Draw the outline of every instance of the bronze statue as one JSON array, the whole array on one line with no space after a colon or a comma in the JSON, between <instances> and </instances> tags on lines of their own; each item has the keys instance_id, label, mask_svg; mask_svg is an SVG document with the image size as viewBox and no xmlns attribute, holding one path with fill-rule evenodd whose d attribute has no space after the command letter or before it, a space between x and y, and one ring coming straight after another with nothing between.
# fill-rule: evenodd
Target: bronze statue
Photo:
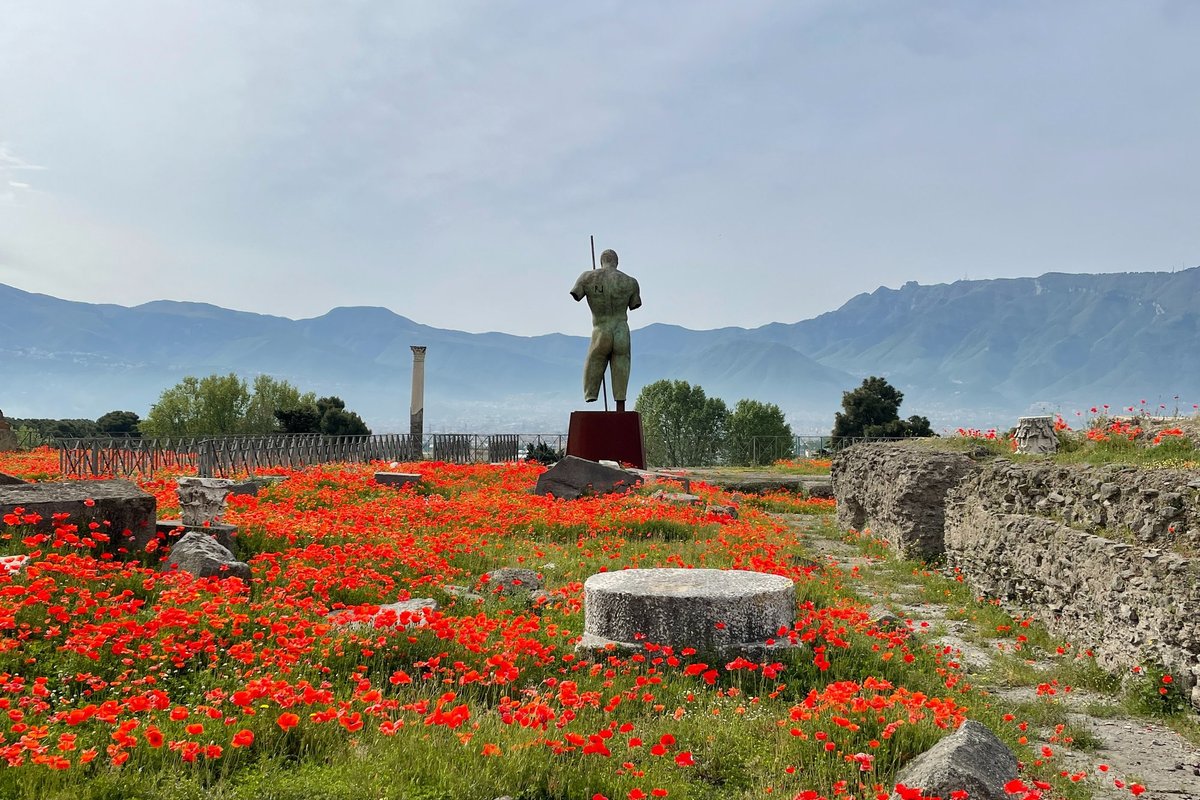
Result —
<instances>
[{"instance_id":1,"label":"bronze statue","mask_svg":"<svg viewBox=\"0 0 1200 800\"><path fill-rule=\"evenodd\" d=\"M641 307L640 289L637 280L617 270L618 257L616 252L610 249L602 253L600 259L601 268L582 273L570 293L577 302L586 297L593 317L593 330L584 370L584 396L586 402L593 402L597 399L606 367L611 363L612 387L617 412L624 412L631 362L630 334L626 312Z\"/></svg>"}]
</instances>

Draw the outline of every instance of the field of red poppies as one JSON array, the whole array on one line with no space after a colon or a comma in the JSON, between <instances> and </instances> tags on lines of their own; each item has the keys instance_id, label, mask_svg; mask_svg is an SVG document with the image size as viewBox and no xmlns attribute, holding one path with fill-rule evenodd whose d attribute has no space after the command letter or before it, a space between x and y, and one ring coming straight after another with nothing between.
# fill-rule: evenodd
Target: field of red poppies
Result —
<instances>
[{"instance_id":1,"label":"field of red poppies","mask_svg":"<svg viewBox=\"0 0 1200 800\"><path fill-rule=\"evenodd\" d=\"M741 504L739 519L661 502L647 490L567 502L534 495L538 464L458 466L424 462L399 467L423 475L420 485L397 490L374 484L375 465L329 465L294 472L257 496L232 497L227 520L239 526L240 556L253 567L252 584L160 571L161 548L122 563L99 547L110 531L78 531L65 519L55 536L32 535L20 514L0 521L0 548L9 567L0 578L0 733L0 796L29 798L541 798L887 798L896 769L969 717L983 719L1018 749L1022 723L989 708L942 649L921 649L906 632L881 632L844 589L854 575L808 559L792 529L756 506L829 514L829 501L732 497L700 483L691 489L712 502ZM644 653L589 663L572 651L583 625L582 582L598 571L651 566L739 568L786 575L797 583L797 624L778 633L798 646L775 663L713 662L646 641ZM529 567L544 576L546 596L487 592L484 577L498 567ZM46 476L58 468L51 450L0 457L0 472ZM160 517L177 508L174 475L162 474L142 484L158 497ZM433 598L438 611L377 616L378 605L413 598ZM1029 781L1054 772L1031 767Z\"/></svg>"}]
</instances>

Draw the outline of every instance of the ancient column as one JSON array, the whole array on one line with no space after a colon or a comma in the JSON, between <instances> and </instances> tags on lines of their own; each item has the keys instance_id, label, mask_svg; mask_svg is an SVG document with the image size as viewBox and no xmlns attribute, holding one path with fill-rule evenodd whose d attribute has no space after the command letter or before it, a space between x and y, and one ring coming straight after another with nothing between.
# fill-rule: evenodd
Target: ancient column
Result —
<instances>
[{"instance_id":1,"label":"ancient column","mask_svg":"<svg viewBox=\"0 0 1200 800\"><path fill-rule=\"evenodd\" d=\"M1058 438L1055 429L1055 419L1051 416L1019 417L1014 436L1016 444L1016 452L1023 454L1052 454L1058 451Z\"/></svg>"},{"instance_id":2,"label":"ancient column","mask_svg":"<svg viewBox=\"0 0 1200 800\"><path fill-rule=\"evenodd\" d=\"M410 346L413 353L412 391L410 411L410 433L413 439L413 447L419 454L423 437L423 404L424 382L424 365L427 346Z\"/></svg>"}]
</instances>

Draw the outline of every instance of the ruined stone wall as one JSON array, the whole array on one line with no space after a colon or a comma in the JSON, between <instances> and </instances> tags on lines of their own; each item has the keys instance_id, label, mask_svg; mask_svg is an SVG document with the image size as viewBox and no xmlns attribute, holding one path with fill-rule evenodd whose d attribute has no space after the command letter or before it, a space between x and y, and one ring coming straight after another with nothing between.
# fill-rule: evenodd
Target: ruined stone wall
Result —
<instances>
[{"instance_id":1,"label":"ruined stone wall","mask_svg":"<svg viewBox=\"0 0 1200 800\"><path fill-rule=\"evenodd\" d=\"M1037 462L1016 463L999 459L990 463L970 480L967 494L978 496L990 509L1005 513L1026 514L1057 519L1074 528L1150 546L1200 550L1200 475L1194 472L1160 469L1143 469L1126 465L1060 465Z\"/></svg>"},{"instance_id":2,"label":"ruined stone wall","mask_svg":"<svg viewBox=\"0 0 1200 800\"><path fill-rule=\"evenodd\" d=\"M874 443L857 445L840 452L832 460L831 474L839 525L860 530L868 527L875 535L886 539L893 550L904 557L928 560L937 558L943 552L943 531L946 493L977 468L976 464L961 453L939 452L915 443Z\"/></svg>"},{"instance_id":3,"label":"ruined stone wall","mask_svg":"<svg viewBox=\"0 0 1200 800\"><path fill-rule=\"evenodd\" d=\"M921 542L919 552L941 554L977 593L1038 617L1056 636L1091 647L1101 665L1116 670L1152 662L1166 666L1191 694L1192 704L1200 709L1200 474L1194 471L1143 469L1127 466L1058 465L1047 461L1014 462L999 458L965 467L948 454L904 445L876 445L852 449L834 459L834 486L842 526L869 527L903 553L902 542ZM921 513L912 506L931 505Z\"/></svg>"}]
</instances>

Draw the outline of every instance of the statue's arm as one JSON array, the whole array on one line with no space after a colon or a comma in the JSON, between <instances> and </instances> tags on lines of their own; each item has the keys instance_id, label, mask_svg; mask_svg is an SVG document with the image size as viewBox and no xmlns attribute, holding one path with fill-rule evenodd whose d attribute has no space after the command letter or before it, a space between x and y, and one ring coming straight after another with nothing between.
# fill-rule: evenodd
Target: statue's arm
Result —
<instances>
[{"instance_id":1,"label":"statue's arm","mask_svg":"<svg viewBox=\"0 0 1200 800\"><path fill-rule=\"evenodd\" d=\"M643 304L640 295L640 288L635 278L633 282L633 290L628 303L628 309L633 310L638 308Z\"/></svg>"},{"instance_id":2,"label":"statue's arm","mask_svg":"<svg viewBox=\"0 0 1200 800\"><path fill-rule=\"evenodd\" d=\"M569 293L577 302L582 300L586 295L586 290L584 286L585 280L589 273L582 273Z\"/></svg>"}]
</instances>

